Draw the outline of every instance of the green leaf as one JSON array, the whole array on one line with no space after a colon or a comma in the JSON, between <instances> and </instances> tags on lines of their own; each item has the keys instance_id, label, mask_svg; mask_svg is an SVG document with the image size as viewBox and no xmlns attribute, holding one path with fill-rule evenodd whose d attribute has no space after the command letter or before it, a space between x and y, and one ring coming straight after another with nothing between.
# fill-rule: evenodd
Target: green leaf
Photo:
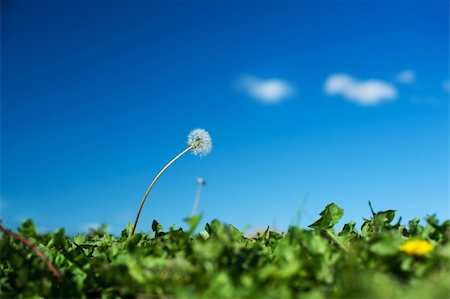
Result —
<instances>
[{"instance_id":1,"label":"green leaf","mask_svg":"<svg viewBox=\"0 0 450 299\"><path fill-rule=\"evenodd\" d=\"M373 226L371 220L365 219L364 218L364 222L361 227L361 236L365 239L366 239L370 238L373 234Z\"/></svg>"},{"instance_id":2,"label":"green leaf","mask_svg":"<svg viewBox=\"0 0 450 299\"><path fill-rule=\"evenodd\" d=\"M151 227L153 232L155 232L155 234L157 234L162 231L164 230L163 226L160 224L155 220L153 220L152 225Z\"/></svg>"},{"instance_id":3,"label":"green leaf","mask_svg":"<svg viewBox=\"0 0 450 299\"><path fill-rule=\"evenodd\" d=\"M19 234L27 238L33 237L36 236L37 232L36 228L33 221L31 219L27 219L23 221L21 226L19 229Z\"/></svg>"},{"instance_id":4,"label":"green leaf","mask_svg":"<svg viewBox=\"0 0 450 299\"><path fill-rule=\"evenodd\" d=\"M419 222L420 224L420 219L416 217L414 218L408 222L409 235L412 236L417 236L420 232L420 227Z\"/></svg>"},{"instance_id":5,"label":"green leaf","mask_svg":"<svg viewBox=\"0 0 450 299\"><path fill-rule=\"evenodd\" d=\"M59 249L64 249L67 243L67 241L64 235L64 229L59 229L53 234L52 238L52 242L55 247Z\"/></svg>"},{"instance_id":6,"label":"green leaf","mask_svg":"<svg viewBox=\"0 0 450 299\"><path fill-rule=\"evenodd\" d=\"M359 238L358 237L358 233L355 227L356 226L356 222L352 221L346 224L345 224L342 230L338 235L344 239L344 240L348 241Z\"/></svg>"},{"instance_id":7,"label":"green leaf","mask_svg":"<svg viewBox=\"0 0 450 299\"><path fill-rule=\"evenodd\" d=\"M328 229L333 228L334 225L340 220L343 215L344 212L342 208L333 203L330 204L326 206L326 207L320 214L322 217L308 227L315 229Z\"/></svg>"},{"instance_id":8,"label":"green leaf","mask_svg":"<svg viewBox=\"0 0 450 299\"><path fill-rule=\"evenodd\" d=\"M127 224L124 230L122 230L121 235L123 237L128 237L132 235L133 225L131 222Z\"/></svg>"},{"instance_id":9,"label":"green leaf","mask_svg":"<svg viewBox=\"0 0 450 299\"><path fill-rule=\"evenodd\" d=\"M203 230L199 232L199 236L205 240L209 238L209 235L207 231L205 230Z\"/></svg>"},{"instance_id":10,"label":"green leaf","mask_svg":"<svg viewBox=\"0 0 450 299\"><path fill-rule=\"evenodd\" d=\"M379 234L373 242L370 247L370 251L381 256L388 256L397 254L399 252L399 248L402 243L402 237L399 232L392 233L390 232Z\"/></svg>"},{"instance_id":11,"label":"green leaf","mask_svg":"<svg viewBox=\"0 0 450 299\"><path fill-rule=\"evenodd\" d=\"M373 219L373 222L376 227L383 227L389 225L393 220L395 216L395 210L389 210L385 211L377 212Z\"/></svg>"},{"instance_id":12,"label":"green leaf","mask_svg":"<svg viewBox=\"0 0 450 299\"><path fill-rule=\"evenodd\" d=\"M308 237L310 238L305 238L302 243L311 253L316 254L322 255L326 253L329 248L329 244L326 239L325 239L319 235L315 234Z\"/></svg>"}]
</instances>

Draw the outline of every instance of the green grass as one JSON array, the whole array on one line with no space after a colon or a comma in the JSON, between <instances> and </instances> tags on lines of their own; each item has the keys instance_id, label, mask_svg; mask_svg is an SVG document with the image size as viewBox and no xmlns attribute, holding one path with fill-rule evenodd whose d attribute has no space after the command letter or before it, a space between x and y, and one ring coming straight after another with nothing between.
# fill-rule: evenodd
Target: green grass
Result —
<instances>
[{"instance_id":1,"label":"green grass","mask_svg":"<svg viewBox=\"0 0 450 299\"><path fill-rule=\"evenodd\" d=\"M66 236L62 228L53 233L38 234L32 222L26 220L17 232L39 247L61 274L62 279L58 279L42 260L28 247L14 239L7 233L3 233L0 246L1 261L0 298L19 297L25 298L34 297L97 297L112 298L116 297L163 298L384 298L449 298L450 260L450 221L440 222L433 216L427 218L424 225L419 224L419 219L413 219L406 224L392 223L395 212L391 210L374 213L372 219L366 219L359 231L354 222L346 223L341 232L335 232L333 228L343 214L343 209L331 203L323 211L320 218L307 229L291 226L285 234L267 230L251 239L231 225L227 225L215 220L208 224L197 234L193 234L200 219L198 215L187 219L190 228L187 232L173 226L166 230L154 220L152 227L153 233L131 235L132 225L127 225L119 238L109 234L103 228L85 235ZM411 255L400 250L401 244L414 239L426 240L433 245L434 250L428 254Z\"/></svg>"}]
</instances>

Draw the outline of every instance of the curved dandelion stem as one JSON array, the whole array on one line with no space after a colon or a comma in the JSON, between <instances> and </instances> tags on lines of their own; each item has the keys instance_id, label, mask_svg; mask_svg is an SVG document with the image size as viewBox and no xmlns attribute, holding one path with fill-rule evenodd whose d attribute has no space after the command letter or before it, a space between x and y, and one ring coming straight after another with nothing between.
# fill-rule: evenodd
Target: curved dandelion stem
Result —
<instances>
[{"instance_id":1,"label":"curved dandelion stem","mask_svg":"<svg viewBox=\"0 0 450 299\"><path fill-rule=\"evenodd\" d=\"M146 200L151 190L156 182L159 178L170 165L171 165L177 160L197 145L197 143L193 143L169 162L165 167L161 169L161 170L156 176L148 188L141 202L135 221L132 232L132 234L134 234L139 218L141 211Z\"/></svg>"}]
</instances>

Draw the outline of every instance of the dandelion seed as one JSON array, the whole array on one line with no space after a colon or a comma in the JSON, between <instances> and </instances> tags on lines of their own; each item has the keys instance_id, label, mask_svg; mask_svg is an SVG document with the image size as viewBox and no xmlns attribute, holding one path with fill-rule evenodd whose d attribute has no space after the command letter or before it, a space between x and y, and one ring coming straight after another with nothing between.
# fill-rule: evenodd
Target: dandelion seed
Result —
<instances>
[{"instance_id":1,"label":"dandelion seed","mask_svg":"<svg viewBox=\"0 0 450 299\"><path fill-rule=\"evenodd\" d=\"M433 251L434 247L432 243L428 241L419 239L412 239L414 240L409 240L404 243L404 244L400 246L400 251L404 252L409 255L421 256L429 253Z\"/></svg>"},{"instance_id":2,"label":"dandelion seed","mask_svg":"<svg viewBox=\"0 0 450 299\"><path fill-rule=\"evenodd\" d=\"M156 182L168 167L185 154L190 151L195 155L201 156L205 156L211 151L212 147L212 140L208 132L203 129L198 128L193 130L189 133L187 143L188 147L174 158L163 168L160 171L153 180L146 192L141 202L135 221L132 231L132 234L134 234L139 218L141 212L144 204L151 190Z\"/></svg>"}]
</instances>

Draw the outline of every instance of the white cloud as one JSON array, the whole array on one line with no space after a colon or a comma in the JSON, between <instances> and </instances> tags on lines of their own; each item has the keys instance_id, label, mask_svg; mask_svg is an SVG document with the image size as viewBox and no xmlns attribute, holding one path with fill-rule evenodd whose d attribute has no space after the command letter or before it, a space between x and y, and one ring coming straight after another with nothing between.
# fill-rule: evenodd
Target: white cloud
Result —
<instances>
[{"instance_id":1,"label":"white cloud","mask_svg":"<svg viewBox=\"0 0 450 299\"><path fill-rule=\"evenodd\" d=\"M372 79L364 81L359 80L346 74L333 74L327 78L323 88L328 95L340 95L352 102L365 106L374 105L384 101L391 101L396 99L397 95L397 91L394 86L385 81Z\"/></svg>"},{"instance_id":2,"label":"white cloud","mask_svg":"<svg viewBox=\"0 0 450 299\"><path fill-rule=\"evenodd\" d=\"M450 93L450 80L445 80L442 85L443 90L446 92Z\"/></svg>"},{"instance_id":3,"label":"white cloud","mask_svg":"<svg viewBox=\"0 0 450 299\"><path fill-rule=\"evenodd\" d=\"M263 80L254 76L247 75L240 77L238 82L241 89L249 95L254 98L262 102L267 103L276 103L281 101L293 95L295 91L294 87L289 83L287 81L275 78L266 80Z\"/></svg>"},{"instance_id":4,"label":"white cloud","mask_svg":"<svg viewBox=\"0 0 450 299\"><path fill-rule=\"evenodd\" d=\"M416 78L415 72L411 70L404 70L395 76L395 80L400 83L406 84L410 84L414 82Z\"/></svg>"}]
</instances>

